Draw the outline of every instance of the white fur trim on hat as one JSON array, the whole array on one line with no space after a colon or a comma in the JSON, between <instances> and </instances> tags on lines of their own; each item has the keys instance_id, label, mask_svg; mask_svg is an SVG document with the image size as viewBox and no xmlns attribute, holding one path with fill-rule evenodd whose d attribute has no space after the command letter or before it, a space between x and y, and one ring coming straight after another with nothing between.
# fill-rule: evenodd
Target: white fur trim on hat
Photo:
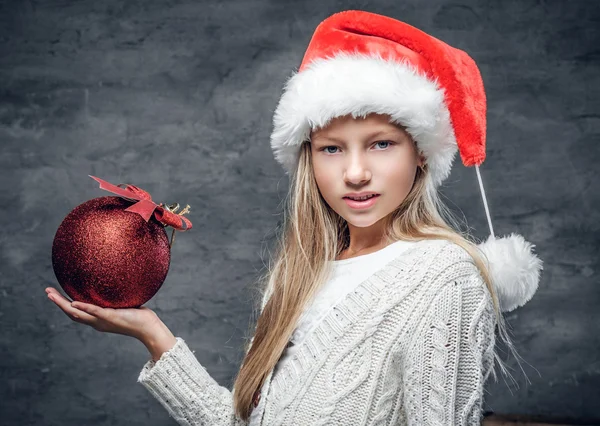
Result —
<instances>
[{"instance_id":1,"label":"white fur trim on hat","mask_svg":"<svg viewBox=\"0 0 600 426\"><path fill-rule=\"evenodd\" d=\"M450 174L452 163L457 151L457 145L448 109L444 101L444 92L436 82L432 82L408 63L386 60L379 56L341 53L331 58L315 60L304 70L293 75L285 84L284 92L276 109L273 120L274 127L271 137L271 145L276 159L290 175L297 165L299 149L302 142L309 140L311 130L324 127L334 118L351 114L354 118L363 117L370 113L389 114L395 123L404 126L426 158L433 184L436 188Z\"/></svg>"}]
</instances>

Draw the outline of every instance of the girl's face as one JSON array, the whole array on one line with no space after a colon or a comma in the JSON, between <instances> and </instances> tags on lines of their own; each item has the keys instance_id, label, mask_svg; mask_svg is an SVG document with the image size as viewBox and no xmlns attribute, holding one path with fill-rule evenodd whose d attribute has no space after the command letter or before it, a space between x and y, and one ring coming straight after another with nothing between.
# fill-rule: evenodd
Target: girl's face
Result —
<instances>
[{"instance_id":1,"label":"girl's face","mask_svg":"<svg viewBox=\"0 0 600 426\"><path fill-rule=\"evenodd\" d=\"M322 196L333 210L347 221L351 232L355 228L364 228L372 226L388 215L398 207L410 191L414 183L417 167L423 164L423 158L419 155L409 134L399 127L389 122L389 117L385 115L371 114L365 118L339 117L331 121L328 126L311 133L311 153L316 181ZM365 207L357 208L352 206L352 202L345 199L347 193L373 192L379 195Z\"/></svg>"}]
</instances>

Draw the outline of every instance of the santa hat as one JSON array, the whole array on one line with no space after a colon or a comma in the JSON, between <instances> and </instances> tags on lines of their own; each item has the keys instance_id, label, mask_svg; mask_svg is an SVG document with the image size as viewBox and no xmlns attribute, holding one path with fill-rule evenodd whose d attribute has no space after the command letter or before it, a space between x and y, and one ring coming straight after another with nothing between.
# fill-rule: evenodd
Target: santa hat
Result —
<instances>
[{"instance_id":1,"label":"santa hat","mask_svg":"<svg viewBox=\"0 0 600 426\"><path fill-rule=\"evenodd\" d=\"M478 165L485 161L486 113L486 98L481 76L476 64L467 54L407 24L385 16L362 11L345 11L333 15L322 22L315 31L299 69L285 84L284 92L274 114L271 145L276 159L290 175L297 166L300 145L309 139L311 130L326 126L333 118L346 115L362 117L370 113L388 114L396 124L401 124L413 138L425 158L428 167L427 190L432 192L448 177L457 149L465 166L475 166L491 235L480 247L487 257L492 281L498 293L501 309L508 312L526 303L537 290L542 263L532 251L533 246L517 234L495 239Z\"/></svg>"}]
</instances>

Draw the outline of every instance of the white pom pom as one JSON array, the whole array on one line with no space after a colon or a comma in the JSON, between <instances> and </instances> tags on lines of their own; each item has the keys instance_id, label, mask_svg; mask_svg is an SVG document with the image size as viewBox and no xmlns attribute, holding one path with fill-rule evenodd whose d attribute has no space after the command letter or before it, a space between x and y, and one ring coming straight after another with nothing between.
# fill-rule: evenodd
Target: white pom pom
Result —
<instances>
[{"instance_id":1,"label":"white pom pom","mask_svg":"<svg viewBox=\"0 0 600 426\"><path fill-rule=\"evenodd\" d=\"M497 292L501 310L506 313L526 304L532 298L538 287L543 262L531 250L536 246L528 242L520 235L514 233L507 237L497 238L490 237L478 246L488 258L491 279Z\"/></svg>"}]
</instances>

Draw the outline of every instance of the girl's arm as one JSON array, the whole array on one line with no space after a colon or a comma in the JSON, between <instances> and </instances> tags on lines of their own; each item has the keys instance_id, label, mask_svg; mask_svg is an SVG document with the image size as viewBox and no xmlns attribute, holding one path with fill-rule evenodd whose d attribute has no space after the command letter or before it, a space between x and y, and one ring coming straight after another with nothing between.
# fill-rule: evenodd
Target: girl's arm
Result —
<instances>
[{"instance_id":1,"label":"girl's arm","mask_svg":"<svg viewBox=\"0 0 600 426\"><path fill-rule=\"evenodd\" d=\"M176 344L162 355L158 361L150 360L145 364L138 378L139 382L163 405L168 412L180 425L193 426L208 425L213 426L239 426L248 424L234 414L233 405L233 394L226 388L218 384L198 361L183 339L176 337Z\"/></svg>"},{"instance_id":2,"label":"girl's arm","mask_svg":"<svg viewBox=\"0 0 600 426\"><path fill-rule=\"evenodd\" d=\"M213 426L240 426L249 424L234 414L233 405L233 394L226 388L218 384L198 361L183 339L173 336L166 326L161 330L157 330L156 334L150 336L143 342L153 357L144 366L138 378L138 383L142 384L161 404L180 425L191 426L208 425ZM262 299L261 312L270 294L266 292Z\"/></svg>"},{"instance_id":3,"label":"girl's arm","mask_svg":"<svg viewBox=\"0 0 600 426\"><path fill-rule=\"evenodd\" d=\"M472 274L446 283L429 308L409 348L404 369L404 404L409 425L481 425L484 384L493 367L496 321L491 296L481 276L475 269Z\"/></svg>"}]
</instances>

